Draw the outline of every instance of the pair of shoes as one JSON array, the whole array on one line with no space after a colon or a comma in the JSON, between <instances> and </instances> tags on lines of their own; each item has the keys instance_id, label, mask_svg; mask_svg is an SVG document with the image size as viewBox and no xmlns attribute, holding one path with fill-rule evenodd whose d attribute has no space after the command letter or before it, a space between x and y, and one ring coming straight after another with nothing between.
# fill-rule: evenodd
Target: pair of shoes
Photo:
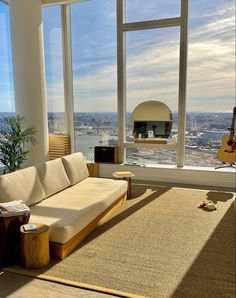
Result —
<instances>
[{"instance_id":1,"label":"pair of shoes","mask_svg":"<svg viewBox=\"0 0 236 298\"><path fill-rule=\"evenodd\" d=\"M205 200L207 201L202 201L198 206L198 208L201 208L209 210L215 210L217 209L217 205L215 204L211 201Z\"/></svg>"}]
</instances>

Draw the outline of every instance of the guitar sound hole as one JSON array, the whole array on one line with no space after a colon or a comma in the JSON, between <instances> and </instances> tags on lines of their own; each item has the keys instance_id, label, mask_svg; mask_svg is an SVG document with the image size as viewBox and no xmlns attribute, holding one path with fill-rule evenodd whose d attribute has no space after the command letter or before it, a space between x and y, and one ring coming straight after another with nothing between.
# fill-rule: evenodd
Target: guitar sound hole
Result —
<instances>
[{"instance_id":1,"label":"guitar sound hole","mask_svg":"<svg viewBox=\"0 0 236 298\"><path fill-rule=\"evenodd\" d=\"M233 145L233 141L231 140L230 139L227 143L227 145L232 146Z\"/></svg>"}]
</instances>

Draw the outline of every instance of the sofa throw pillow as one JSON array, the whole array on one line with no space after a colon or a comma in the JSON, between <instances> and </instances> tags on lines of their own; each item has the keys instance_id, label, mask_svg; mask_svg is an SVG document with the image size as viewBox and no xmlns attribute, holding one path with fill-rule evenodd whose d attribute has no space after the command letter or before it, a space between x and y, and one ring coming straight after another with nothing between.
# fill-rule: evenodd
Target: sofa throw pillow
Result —
<instances>
[{"instance_id":1,"label":"sofa throw pillow","mask_svg":"<svg viewBox=\"0 0 236 298\"><path fill-rule=\"evenodd\" d=\"M36 165L37 173L38 171L39 178L43 187L46 197L48 197L66 188L71 185L66 173L63 165L61 159L56 159L40 164Z\"/></svg>"},{"instance_id":2,"label":"sofa throw pillow","mask_svg":"<svg viewBox=\"0 0 236 298\"><path fill-rule=\"evenodd\" d=\"M0 176L0 202L5 202L17 200L21 200L28 206L36 203L41 201L45 198L45 194L43 188L41 184L35 167L30 167Z\"/></svg>"},{"instance_id":3,"label":"sofa throw pillow","mask_svg":"<svg viewBox=\"0 0 236 298\"><path fill-rule=\"evenodd\" d=\"M78 152L64 157L62 157L62 161L65 168L67 174L72 185L81 181L88 177L89 175L88 169L83 155L81 152Z\"/></svg>"}]
</instances>

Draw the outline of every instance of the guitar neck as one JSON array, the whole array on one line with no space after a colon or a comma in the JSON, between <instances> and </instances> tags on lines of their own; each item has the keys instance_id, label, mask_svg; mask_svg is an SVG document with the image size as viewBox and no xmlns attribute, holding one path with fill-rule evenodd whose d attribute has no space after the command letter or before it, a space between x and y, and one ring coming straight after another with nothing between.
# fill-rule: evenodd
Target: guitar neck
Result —
<instances>
[{"instance_id":1,"label":"guitar neck","mask_svg":"<svg viewBox=\"0 0 236 298\"><path fill-rule=\"evenodd\" d=\"M236 107L234 107L233 114L233 116L231 126L229 129L230 131L230 140L233 140L234 134L234 130L236 118Z\"/></svg>"}]
</instances>

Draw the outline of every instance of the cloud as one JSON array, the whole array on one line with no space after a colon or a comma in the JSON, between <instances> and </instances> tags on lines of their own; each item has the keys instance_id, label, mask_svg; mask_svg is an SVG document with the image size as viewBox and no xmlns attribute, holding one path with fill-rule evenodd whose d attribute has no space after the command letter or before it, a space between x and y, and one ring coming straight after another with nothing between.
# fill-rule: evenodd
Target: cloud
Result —
<instances>
[{"instance_id":1,"label":"cloud","mask_svg":"<svg viewBox=\"0 0 236 298\"><path fill-rule=\"evenodd\" d=\"M176 17L180 16L180 7L181 1L166 0L146 1L144 6L143 0L134 0L132 1L126 1L126 6L127 14L126 12L127 17L127 21L130 22L143 21L149 19L158 19L165 18Z\"/></svg>"},{"instance_id":2,"label":"cloud","mask_svg":"<svg viewBox=\"0 0 236 298\"><path fill-rule=\"evenodd\" d=\"M220 111L231 110L234 104L235 76L234 60L235 55L234 22L234 12L231 7L221 7L205 22L201 23L202 15L199 15L198 26L191 26L191 19L189 33L187 103L188 111ZM170 28L162 30L164 32L159 34L160 28L155 31L150 30L150 37L147 29L142 36L139 30L128 48L127 67L127 110L131 111L141 102L145 100L160 100L168 104L173 111L178 110L179 58L179 29ZM117 96L117 87L116 62L110 64L106 63L103 67L95 60L88 65L89 72L84 71L83 75L76 72L76 76L74 76L74 87L75 111L92 111L103 112L116 110ZM53 101L56 102L56 97L61 98L61 92L60 88L55 87ZM93 68L93 63L100 67ZM55 86L61 86L59 81ZM155 37L154 31L157 33ZM146 39L142 37L146 35ZM86 64L84 66L86 70Z\"/></svg>"}]
</instances>

